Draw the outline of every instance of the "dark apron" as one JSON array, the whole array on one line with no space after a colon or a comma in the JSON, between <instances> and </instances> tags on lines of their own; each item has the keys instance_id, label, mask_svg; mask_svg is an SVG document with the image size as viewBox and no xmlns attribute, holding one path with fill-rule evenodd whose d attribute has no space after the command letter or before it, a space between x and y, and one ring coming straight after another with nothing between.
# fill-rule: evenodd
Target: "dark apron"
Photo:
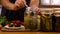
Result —
<instances>
[{"instance_id":1,"label":"dark apron","mask_svg":"<svg viewBox=\"0 0 60 34\"><path fill-rule=\"evenodd\" d=\"M26 9L26 7L20 9L16 11L7 10L7 9L3 7L2 10L2 14L0 15L5 16L6 16L7 20L10 20L8 21L13 20L17 20L24 21L24 12ZM30 3L30 0L26 0L28 7ZM16 0L10 0L11 3L15 3Z\"/></svg>"}]
</instances>

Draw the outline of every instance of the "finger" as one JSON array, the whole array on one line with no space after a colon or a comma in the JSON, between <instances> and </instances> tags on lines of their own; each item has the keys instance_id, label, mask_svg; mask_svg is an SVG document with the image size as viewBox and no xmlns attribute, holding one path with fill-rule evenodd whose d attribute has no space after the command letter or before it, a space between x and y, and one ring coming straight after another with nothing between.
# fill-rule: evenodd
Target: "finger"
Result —
<instances>
[{"instance_id":1,"label":"finger","mask_svg":"<svg viewBox=\"0 0 60 34\"><path fill-rule=\"evenodd\" d=\"M17 2L16 0L15 5L19 6L18 1Z\"/></svg>"},{"instance_id":2,"label":"finger","mask_svg":"<svg viewBox=\"0 0 60 34\"><path fill-rule=\"evenodd\" d=\"M15 0L18 1L22 1L20 0Z\"/></svg>"},{"instance_id":3,"label":"finger","mask_svg":"<svg viewBox=\"0 0 60 34\"><path fill-rule=\"evenodd\" d=\"M18 0L17 3L18 4L22 4L25 3L21 0Z\"/></svg>"},{"instance_id":4,"label":"finger","mask_svg":"<svg viewBox=\"0 0 60 34\"><path fill-rule=\"evenodd\" d=\"M21 2L21 6L25 6L26 3L25 0L20 0Z\"/></svg>"},{"instance_id":5,"label":"finger","mask_svg":"<svg viewBox=\"0 0 60 34\"><path fill-rule=\"evenodd\" d=\"M22 0L18 0L15 2L18 7L20 7L24 6L24 2Z\"/></svg>"},{"instance_id":6,"label":"finger","mask_svg":"<svg viewBox=\"0 0 60 34\"><path fill-rule=\"evenodd\" d=\"M22 6L22 1L16 1L16 5L20 6L21 4Z\"/></svg>"},{"instance_id":7,"label":"finger","mask_svg":"<svg viewBox=\"0 0 60 34\"><path fill-rule=\"evenodd\" d=\"M37 14L40 15L41 13L40 9L38 9Z\"/></svg>"},{"instance_id":8,"label":"finger","mask_svg":"<svg viewBox=\"0 0 60 34\"><path fill-rule=\"evenodd\" d=\"M21 0L19 1L20 0L15 1L19 4L23 2Z\"/></svg>"},{"instance_id":9,"label":"finger","mask_svg":"<svg viewBox=\"0 0 60 34\"><path fill-rule=\"evenodd\" d=\"M36 14L39 14L39 9L36 9Z\"/></svg>"},{"instance_id":10,"label":"finger","mask_svg":"<svg viewBox=\"0 0 60 34\"><path fill-rule=\"evenodd\" d=\"M26 5L26 1L24 0L21 1Z\"/></svg>"}]
</instances>

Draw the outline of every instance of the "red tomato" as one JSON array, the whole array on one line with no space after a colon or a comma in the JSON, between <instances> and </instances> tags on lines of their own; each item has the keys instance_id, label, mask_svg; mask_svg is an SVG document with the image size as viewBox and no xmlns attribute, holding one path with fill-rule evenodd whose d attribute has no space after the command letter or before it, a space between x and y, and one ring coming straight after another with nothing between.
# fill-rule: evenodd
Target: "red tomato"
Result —
<instances>
[{"instance_id":1,"label":"red tomato","mask_svg":"<svg viewBox=\"0 0 60 34\"><path fill-rule=\"evenodd\" d=\"M16 24L20 24L22 22L20 20L16 20Z\"/></svg>"},{"instance_id":2,"label":"red tomato","mask_svg":"<svg viewBox=\"0 0 60 34\"><path fill-rule=\"evenodd\" d=\"M11 22L15 24L25 25L24 24L24 22L22 22L19 20L12 20Z\"/></svg>"},{"instance_id":3,"label":"red tomato","mask_svg":"<svg viewBox=\"0 0 60 34\"><path fill-rule=\"evenodd\" d=\"M12 20L11 23L15 23L15 20Z\"/></svg>"}]
</instances>

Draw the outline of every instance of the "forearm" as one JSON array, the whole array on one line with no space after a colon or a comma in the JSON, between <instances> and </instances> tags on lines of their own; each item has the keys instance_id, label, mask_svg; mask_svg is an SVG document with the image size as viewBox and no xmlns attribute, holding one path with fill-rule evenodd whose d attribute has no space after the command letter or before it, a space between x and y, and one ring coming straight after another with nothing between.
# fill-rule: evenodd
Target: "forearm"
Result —
<instances>
[{"instance_id":1,"label":"forearm","mask_svg":"<svg viewBox=\"0 0 60 34\"><path fill-rule=\"evenodd\" d=\"M30 5L30 7L35 8L33 7L38 7L39 5L39 0L31 0Z\"/></svg>"},{"instance_id":2,"label":"forearm","mask_svg":"<svg viewBox=\"0 0 60 34\"><path fill-rule=\"evenodd\" d=\"M6 9L11 10L17 10L18 9L16 5L15 7L15 4L10 3L9 0L1 0L2 4Z\"/></svg>"}]
</instances>

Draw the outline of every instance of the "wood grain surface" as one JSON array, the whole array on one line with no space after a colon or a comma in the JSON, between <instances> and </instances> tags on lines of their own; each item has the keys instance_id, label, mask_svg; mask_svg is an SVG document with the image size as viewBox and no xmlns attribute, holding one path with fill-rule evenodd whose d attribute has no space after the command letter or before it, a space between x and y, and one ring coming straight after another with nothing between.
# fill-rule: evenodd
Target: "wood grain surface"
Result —
<instances>
[{"instance_id":1,"label":"wood grain surface","mask_svg":"<svg viewBox=\"0 0 60 34\"><path fill-rule=\"evenodd\" d=\"M60 34L60 32L1 32L0 30L0 34Z\"/></svg>"}]
</instances>

